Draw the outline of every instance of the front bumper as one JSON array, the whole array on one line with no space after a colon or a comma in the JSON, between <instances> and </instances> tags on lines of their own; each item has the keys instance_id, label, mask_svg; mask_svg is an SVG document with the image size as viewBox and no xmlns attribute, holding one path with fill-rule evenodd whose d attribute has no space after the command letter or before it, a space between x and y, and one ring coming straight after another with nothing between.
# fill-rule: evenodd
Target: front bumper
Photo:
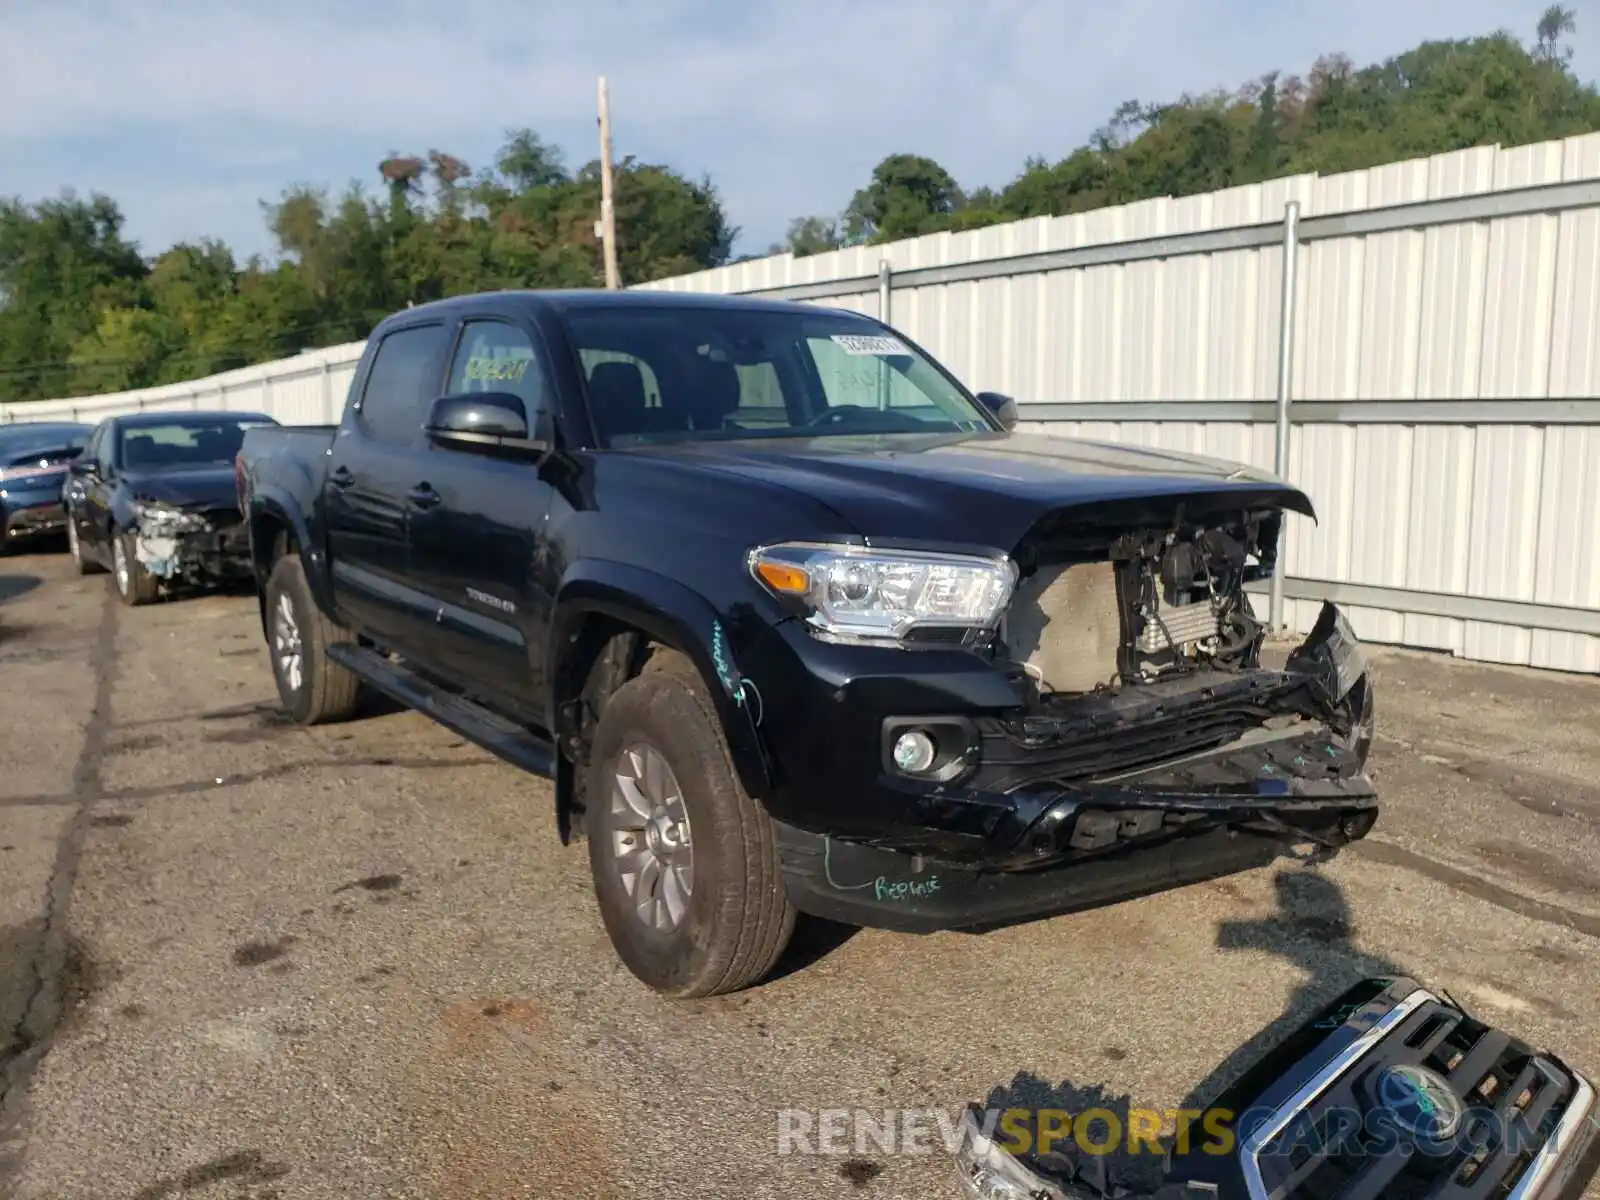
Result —
<instances>
[{"instance_id":1,"label":"front bumper","mask_svg":"<svg viewBox=\"0 0 1600 1200\"><path fill-rule=\"evenodd\" d=\"M803 911L851 923L909 931L983 927L1101 904L1265 864L1299 842L1327 852L1366 835L1377 818L1377 795L1364 767L1371 740L1372 680L1348 631L1332 609L1283 670L1215 671L1056 706L1027 704L1000 667L967 652L885 650L818 643L802 631L780 631L796 662L781 671L753 656L745 677L760 691L756 707L778 784L768 797L791 899ZM968 741L962 768L945 783L898 774L887 747L897 730L918 724Z\"/></svg>"},{"instance_id":2,"label":"front bumper","mask_svg":"<svg viewBox=\"0 0 1600 1200\"><path fill-rule=\"evenodd\" d=\"M152 575L169 582L181 582L196 585L253 578L247 527L232 513L208 517L208 528L179 531L160 525L141 525L136 532L134 546L138 560Z\"/></svg>"},{"instance_id":3,"label":"front bumper","mask_svg":"<svg viewBox=\"0 0 1600 1200\"><path fill-rule=\"evenodd\" d=\"M0 525L7 540L49 535L64 532L66 523L66 512L58 485L52 489L0 489Z\"/></svg>"}]
</instances>

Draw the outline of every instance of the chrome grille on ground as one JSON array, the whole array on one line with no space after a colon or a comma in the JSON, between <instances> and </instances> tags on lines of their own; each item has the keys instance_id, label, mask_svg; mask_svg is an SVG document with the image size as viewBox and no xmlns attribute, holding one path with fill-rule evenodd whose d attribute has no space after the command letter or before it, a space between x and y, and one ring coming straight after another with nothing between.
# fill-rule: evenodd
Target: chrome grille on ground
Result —
<instances>
[{"instance_id":1,"label":"chrome grille on ground","mask_svg":"<svg viewBox=\"0 0 1600 1200\"><path fill-rule=\"evenodd\" d=\"M1404 999L1263 1124L1242 1150L1251 1197L1290 1200L1519 1200L1533 1196L1557 1154L1590 1117L1594 1096L1591 1086L1560 1063L1499 1030L1475 1020L1423 989ZM1448 1106L1460 1120L1452 1137L1423 1144L1393 1104L1378 1098L1386 1079L1396 1078L1396 1068L1441 1090L1428 1104ZM1386 1138L1398 1136L1410 1151L1383 1150Z\"/></svg>"}]
</instances>

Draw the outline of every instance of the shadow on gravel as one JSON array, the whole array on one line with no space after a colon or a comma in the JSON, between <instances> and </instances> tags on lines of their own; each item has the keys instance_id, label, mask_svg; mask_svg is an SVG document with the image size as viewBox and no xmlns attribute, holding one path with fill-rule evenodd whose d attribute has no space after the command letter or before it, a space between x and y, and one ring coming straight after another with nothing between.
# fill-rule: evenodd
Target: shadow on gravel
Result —
<instances>
[{"instance_id":1,"label":"shadow on gravel","mask_svg":"<svg viewBox=\"0 0 1600 1200\"><path fill-rule=\"evenodd\" d=\"M856 927L802 914L798 919L791 942L772 971L763 982L769 984L790 975L803 971L844 945L860 930Z\"/></svg>"},{"instance_id":2,"label":"shadow on gravel","mask_svg":"<svg viewBox=\"0 0 1600 1200\"><path fill-rule=\"evenodd\" d=\"M37 981L36 966L43 936L43 920L36 920L0 927L0 1085L13 1058L27 1049L31 1041L21 1028L27 1005L35 989Z\"/></svg>"},{"instance_id":3,"label":"shadow on gravel","mask_svg":"<svg viewBox=\"0 0 1600 1200\"><path fill-rule=\"evenodd\" d=\"M0 1083L6 1082L13 1061L41 1044L46 1051L53 1039L70 1033L103 987L115 979L117 972L97 962L83 941L69 935L63 948L59 978L41 981L46 940L44 920L38 919L0 928ZM50 985L41 990L41 982Z\"/></svg>"},{"instance_id":4,"label":"shadow on gravel","mask_svg":"<svg viewBox=\"0 0 1600 1200\"><path fill-rule=\"evenodd\" d=\"M0 603L6 602L26 594L39 587L42 581L39 577L27 574L0 573Z\"/></svg>"},{"instance_id":5,"label":"shadow on gravel","mask_svg":"<svg viewBox=\"0 0 1600 1200\"><path fill-rule=\"evenodd\" d=\"M1319 1009L1365 977L1407 974L1394 961L1360 952L1352 942L1355 926L1348 902L1335 882L1314 869L1282 870L1274 878L1279 910L1259 920L1222 922L1217 933L1218 950L1264 950L1283 958L1304 973L1305 979L1289 998L1284 1013L1258 1031L1191 1090L1183 1105L1203 1108L1266 1052Z\"/></svg>"}]
</instances>

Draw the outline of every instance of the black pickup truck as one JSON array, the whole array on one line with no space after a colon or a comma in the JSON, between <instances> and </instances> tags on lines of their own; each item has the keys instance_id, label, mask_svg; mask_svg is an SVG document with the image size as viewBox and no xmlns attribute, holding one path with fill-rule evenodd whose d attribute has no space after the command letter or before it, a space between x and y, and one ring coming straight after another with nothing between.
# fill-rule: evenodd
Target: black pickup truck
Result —
<instances>
[{"instance_id":1,"label":"black pickup truck","mask_svg":"<svg viewBox=\"0 0 1600 1200\"><path fill-rule=\"evenodd\" d=\"M1247 467L1177 453L1015 433L1016 405L995 393L973 394L906 337L863 315L796 303L657 293L527 291L475 295L414 307L388 317L370 336L338 427L250 429L237 462L266 634L282 703L303 724L351 715L365 686L400 700L518 765L553 776L560 837L586 836L602 918L621 960L651 987L678 997L737 990L771 971L800 913L895 930L984 929L1233 872L1306 847L1321 855L1369 832L1378 810L1365 764L1372 738L1373 684L1361 646L1332 606L1280 669L1262 665L1263 633L1243 589L1272 575L1284 510L1313 513L1301 491Z\"/></svg>"}]
</instances>

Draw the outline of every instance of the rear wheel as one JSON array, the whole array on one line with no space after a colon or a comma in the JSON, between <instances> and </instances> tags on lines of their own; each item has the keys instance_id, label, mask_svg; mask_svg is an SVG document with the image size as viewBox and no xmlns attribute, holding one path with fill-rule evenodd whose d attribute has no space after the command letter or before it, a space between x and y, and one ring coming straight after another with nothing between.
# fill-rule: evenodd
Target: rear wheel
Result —
<instances>
[{"instance_id":1,"label":"rear wheel","mask_svg":"<svg viewBox=\"0 0 1600 1200\"><path fill-rule=\"evenodd\" d=\"M132 533L114 532L112 536L113 560L113 579L118 594L123 603L132 606L147 604L156 599L158 592L158 580L138 561Z\"/></svg>"},{"instance_id":2,"label":"rear wheel","mask_svg":"<svg viewBox=\"0 0 1600 1200\"><path fill-rule=\"evenodd\" d=\"M770 972L790 940L796 920L780 872L772 824L762 807L745 793L732 766L710 696L689 661L671 652L654 657L644 672L615 691L602 710L591 753L586 795L588 844L598 904L612 945L631 972L653 989L673 997L697 997L735 991L758 982Z\"/></svg>"},{"instance_id":3,"label":"rear wheel","mask_svg":"<svg viewBox=\"0 0 1600 1200\"><path fill-rule=\"evenodd\" d=\"M289 553L277 560L264 591L269 653L282 707L295 722L306 726L345 718L355 712L360 700L360 680L348 668L328 657L329 646L355 644L355 637L323 615L312 596L298 554Z\"/></svg>"}]
</instances>

